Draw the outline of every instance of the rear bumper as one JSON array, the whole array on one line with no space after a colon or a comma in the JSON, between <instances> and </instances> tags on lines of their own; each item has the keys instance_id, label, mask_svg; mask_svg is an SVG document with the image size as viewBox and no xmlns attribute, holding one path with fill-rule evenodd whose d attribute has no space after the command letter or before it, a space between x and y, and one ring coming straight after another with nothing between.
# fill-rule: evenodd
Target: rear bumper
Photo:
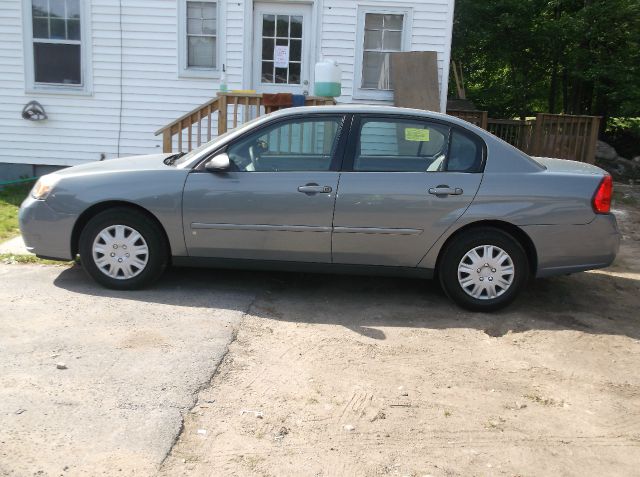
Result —
<instances>
[{"instance_id":1,"label":"rear bumper","mask_svg":"<svg viewBox=\"0 0 640 477\"><path fill-rule=\"evenodd\" d=\"M29 196L22 204L19 213L19 223L22 236L28 251L42 257L64 260L71 260L71 236L76 217L75 215L62 214L53 210L44 200L36 200Z\"/></svg>"},{"instance_id":2,"label":"rear bumper","mask_svg":"<svg viewBox=\"0 0 640 477\"><path fill-rule=\"evenodd\" d=\"M619 250L621 237L614 214L597 215L591 223L584 225L547 225L525 226L521 227L532 240L536 248L538 261L536 277L546 277L608 267L612 264Z\"/></svg>"}]
</instances>

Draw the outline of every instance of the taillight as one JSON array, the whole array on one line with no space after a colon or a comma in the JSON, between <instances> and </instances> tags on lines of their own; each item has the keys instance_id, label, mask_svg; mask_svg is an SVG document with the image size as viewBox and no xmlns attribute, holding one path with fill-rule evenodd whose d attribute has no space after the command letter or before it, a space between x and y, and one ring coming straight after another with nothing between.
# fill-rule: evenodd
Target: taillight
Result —
<instances>
[{"instance_id":1,"label":"taillight","mask_svg":"<svg viewBox=\"0 0 640 477\"><path fill-rule=\"evenodd\" d=\"M613 183L611 175L605 175L597 189L592 202L593 208L596 213L606 214L610 212L612 195L613 191Z\"/></svg>"}]
</instances>

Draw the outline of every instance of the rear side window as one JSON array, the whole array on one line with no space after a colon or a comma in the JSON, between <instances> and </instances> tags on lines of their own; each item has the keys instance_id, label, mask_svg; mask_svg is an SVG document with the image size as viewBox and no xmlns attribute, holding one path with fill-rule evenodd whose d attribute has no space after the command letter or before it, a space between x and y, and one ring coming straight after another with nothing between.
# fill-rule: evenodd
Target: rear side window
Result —
<instances>
[{"instance_id":1,"label":"rear side window","mask_svg":"<svg viewBox=\"0 0 640 477\"><path fill-rule=\"evenodd\" d=\"M444 158L448 147L449 133L448 127L426 122L400 119L365 119L360 123L359 138L354 160L354 170L359 171L418 172L425 172L434 161Z\"/></svg>"},{"instance_id":2,"label":"rear side window","mask_svg":"<svg viewBox=\"0 0 640 477\"><path fill-rule=\"evenodd\" d=\"M476 172L480 170L482 161L482 146L477 140L446 125L427 121L397 118L363 118L360 123L354 157L353 170L365 172Z\"/></svg>"},{"instance_id":3,"label":"rear side window","mask_svg":"<svg viewBox=\"0 0 640 477\"><path fill-rule=\"evenodd\" d=\"M480 172L482 164L482 147L478 140L457 130L453 130L451 137L451 142L445 170L452 172Z\"/></svg>"}]
</instances>

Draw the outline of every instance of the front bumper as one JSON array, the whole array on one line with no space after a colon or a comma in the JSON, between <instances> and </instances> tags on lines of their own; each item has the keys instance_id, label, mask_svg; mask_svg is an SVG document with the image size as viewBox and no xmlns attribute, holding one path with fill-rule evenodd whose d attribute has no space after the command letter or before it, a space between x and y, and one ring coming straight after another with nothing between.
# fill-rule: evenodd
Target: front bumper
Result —
<instances>
[{"instance_id":1,"label":"front bumper","mask_svg":"<svg viewBox=\"0 0 640 477\"><path fill-rule=\"evenodd\" d=\"M526 226L522 227L535 244L538 258L537 277L546 277L608 267L612 264L619 250L621 237L614 214L597 215L591 223L583 225L546 225Z\"/></svg>"},{"instance_id":2,"label":"front bumper","mask_svg":"<svg viewBox=\"0 0 640 477\"><path fill-rule=\"evenodd\" d=\"M46 201L34 199L29 195L22 204L19 213L19 223L22 236L28 251L40 257L64 260L71 260L71 238L76 216L57 212L48 205Z\"/></svg>"}]
</instances>

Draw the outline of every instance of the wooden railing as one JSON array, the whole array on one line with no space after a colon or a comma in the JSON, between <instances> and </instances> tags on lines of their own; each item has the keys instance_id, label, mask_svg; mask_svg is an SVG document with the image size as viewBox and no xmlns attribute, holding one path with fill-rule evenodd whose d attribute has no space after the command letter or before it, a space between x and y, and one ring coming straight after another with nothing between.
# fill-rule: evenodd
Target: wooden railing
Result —
<instances>
[{"instance_id":1,"label":"wooden railing","mask_svg":"<svg viewBox=\"0 0 640 477\"><path fill-rule=\"evenodd\" d=\"M475 125L484 129L487 129L488 119L488 112L486 111L455 110L447 111L447 114L457 117Z\"/></svg>"},{"instance_id":2,"label":"wooden railing","mask_svg":"<svg viewBox=\"0 0 640 477\"><path fill-rule=\"evenodd\" d=\"M488 124L486 129L493 134L520 149L524 151L529 150L532 137L534 121L488 119Z\"/></svg>"},{"instance_id":3,"label":"wooden railing","mask_svg":"<svg viewBox=\"0 0 640 477\"><path fill-rule=\"evenodd\" d=\"M212 139L212 130L217 132L218 136L224 133L230 128L235 128L252 119L274 111L281 108L274 106L265 106L262 93L218 93L217 97L189 112L155 132L155 135L163 135L163 152L169 153L175 150L179 152L189 151ZM305 97L305 106L332 105L336 102L331 98L315 97Z\"/></svg>"},{"instance_id":4,"label":"wooden railing","mask_svg":"<svg viewBox=\"0 0 640 477\"><path fill-rule=\"evenodd\" d=\"M447 113L482 127L498 137L527 153L534 156L541 156L567 159L590 163L594 163L600 122L600 118L592 116L576 116L541 113L537 115L535 120L502 120L487 118L487 113L483 111L448 111Z\"/></svg>"},{"instance_id":5,"label":"wooden railing","mask_svg":"<svg viewBox=\"0 0 640 477\"><path fill-rule=\"evenodd\" d=\"M534 131L529 153L534 156L564 158L594 164L597 142L601 118L590 116L573 116L546 114L537 114Z\"/></svg>"}]
</instances>

